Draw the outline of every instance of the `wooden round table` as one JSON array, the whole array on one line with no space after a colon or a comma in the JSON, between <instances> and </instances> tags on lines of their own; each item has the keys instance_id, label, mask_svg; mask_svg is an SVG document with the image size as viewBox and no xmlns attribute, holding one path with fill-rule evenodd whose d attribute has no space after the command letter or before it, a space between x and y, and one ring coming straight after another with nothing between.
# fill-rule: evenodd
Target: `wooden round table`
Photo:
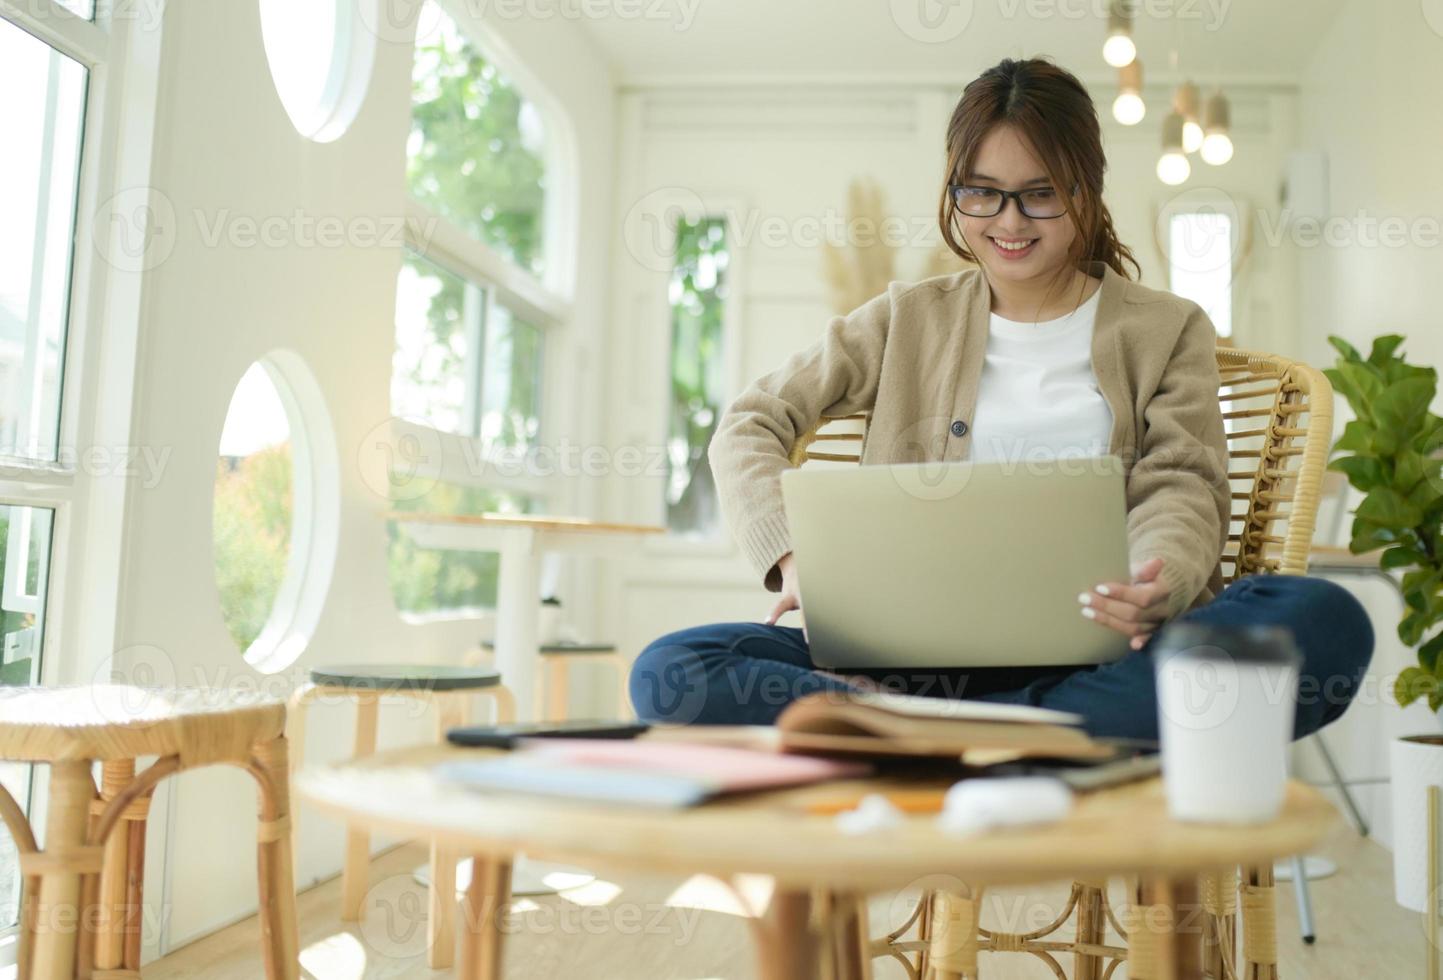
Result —
<instances>
[{"instance_id":1,"label":"wooden round table","mask_svg":"<svg viewBox=\"0 0 1443 980\"><path fill-rule=\"evenodd\" d=\"M764 980L802 980L822 977L865 978L878 947L867 934L865 896L949 879L974 887L1137 876L1140 893L1170 910L1146 941L1157 948L1158 977L1175 980L1202 976L1198 919L1184 912L1197 904L1197 875L1228 867L1260 865L1310 849L1334 826L1338 812L1319 792L1295 780L1289 783L1281 816L1267 824L1242 827L1175 822L1168 817L1160 778L1080 795L1065 821L959 837L939 830L934 814L909 815L900 829L860 835L843 834L828 811L864 792L898 789L896 781L880 777L746 796L679 811L582 803L526 795L477 792L445 781L433 769L441 762L480 758L486 750L428 746L385 753L339 765L306 769L297 776L296 788L303 799L344 821L408 838L427 838L475 857L466 903L460 976L474 980L500 978L503 916L509 903L509 863L516 852L599 869L685 875L704 873L726 880L745 874L771 875L777 884L766 916L753 930ZM936 977L962 976L933 962Z\"/></svg>"}]
</instances>

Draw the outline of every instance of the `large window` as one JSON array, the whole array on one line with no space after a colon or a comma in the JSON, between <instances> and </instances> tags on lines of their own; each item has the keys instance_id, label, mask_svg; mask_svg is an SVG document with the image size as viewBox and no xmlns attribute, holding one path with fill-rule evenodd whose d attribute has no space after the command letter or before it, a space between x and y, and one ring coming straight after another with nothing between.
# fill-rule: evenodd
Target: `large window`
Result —
<instances>
[{"instance_id":1,"label":"large window","mask_svg":"<svg viewBox=\"0 0 1443 980\"><path fill-rule=\"evenodd\" d=\"M1212 321L1219 336L1230 337L1232 333L1232 285L1234 242L1233 220L1230 215L1213 211L1173 213L1169 220L1169 255L1170 290L1199 304Z\"/></svg>"},{"instance_id":2,"label":"large window","mask_svg":"<svg viewBox=\"0 0 1443 980\"><path fill-rule=\"evenodd\" d=\"M78 63L6 21L0 20L0 90L9 94L0 101L0 231L0 454L46 460L57 458L63 362L69 309L76 203L87 74Z\"/></svg>"},{"instance_id":3,"label":"large window","mask_svg":"<svg viewBox=\"0 0 1443 980\"><path fill-rule=\"evenodd\" d=\"M413 73L412 127L408 147L408 182L411 196L424 207L439 214L536 276L544 268L545 133L539 111L435 2L430 0L421 14L422 36L418 37Z\"/></svg>"},{"instance_id":4,"label":"large window","mask_svg":"<svg viewBox=\"0 0 1443 980\"><path fill-rule=\"evenodd\" d=\"M668 527L675 532L708 534L717 528L718 512L715 483L707 462L707 450L723 409L723 319L729 258L723 217L705 217L693 222L681 217L676 228L675 265L669 287L671 318L670 392L665 495Z\"/></svg>"},{"instance_id":5,"label":"large window","mask_svg":"<svg viewBox=\"0 0 1443 980\"><path fill-rule=\"evenodd\" d=\"M475 614L495 608L498 585L499 556L494 553L422 549L394 523L389 530L389 568L392 590L397 609L408 616L422 617L434 614ZM461 515L488 512L507 514L528 513L534 508L534 501L523 496L447 483L438 483L422 497L397 499L394 504L396 510Z\"/></svg>"},{"instance_id":6,"label":"large window","mask_svg":"<svg viewBox=\"0 0 1443 980\"><path fill-rule=\"evenodd\" d=\"M418 220L412 222L398 283L390 409L409 440L425 442L446 462L435 484L418 493L410 484L392 501L395 509L445 514L541 513L555 508L555 481L527 465L546 431L545 369L549 342L563 323L567 305L544 281L549 243L546 239L548 139L539 109L483 49L468 5L427 1L420 13L413 69L412 125L407 150L407 184ZM398 609L409 615L471 615L495 605L497 555L420 549L394 522L390 529L390 581ZM459 479L443 471L460 466Z\"/></svg>"},{"instance_id":7,"label":"large window","mask_svg":"<svg viewBox=\"0 0 1443 980\"><path fill-rule=\"evenodd\" d=\"M408 253L399 279L391 394L392 414L420 422L447 433L480 439L486 448L528 449L540 433L543 332L511 311L492 289L468 280L420 256Z\"/></svg>"},{"instance_id":8,"label":"large window","mask_svg":"<svg viewBox=\"0 0 1443 980\"><path fill-rule=\"evenodd\" d=\"M65 576L59 542L78 540L71 503L84 477L77 467L76 431L84 431L75 408L85 393L67 379L76 369L66 361L80 330L71 324L76 305L76 232L92 67L102 65L108 56L108 35L91 21L96 12L93 0L31 0L0 10L0 162L0 456L5 464L0 469L0 685L34 685L58 675L47 651L62 630L59 620L47 622L47 611ZM14 960L20 883L14 840L0 826L0 972ZM33 787L31 766L0 763L0 783L28 815L40 787Z\"/></svg>"}]
</instances>

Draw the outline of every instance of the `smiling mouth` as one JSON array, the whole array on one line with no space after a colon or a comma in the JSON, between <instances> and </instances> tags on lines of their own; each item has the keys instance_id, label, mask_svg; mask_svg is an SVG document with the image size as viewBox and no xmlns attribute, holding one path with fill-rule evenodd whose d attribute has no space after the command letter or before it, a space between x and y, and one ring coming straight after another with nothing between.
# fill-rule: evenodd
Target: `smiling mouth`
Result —
<instances>
[{"instance_id":1,"label":"smiling mouth","mask_svg":"<svg viewBox=\"0 0 1443 980\"><path fill-rule=\"evenodd\" d=\"M1039 239L1005 239L989 236L997 255L1001 258L1008 260L1018 260L1030 254Z\"/></svg>"}]
</instances>

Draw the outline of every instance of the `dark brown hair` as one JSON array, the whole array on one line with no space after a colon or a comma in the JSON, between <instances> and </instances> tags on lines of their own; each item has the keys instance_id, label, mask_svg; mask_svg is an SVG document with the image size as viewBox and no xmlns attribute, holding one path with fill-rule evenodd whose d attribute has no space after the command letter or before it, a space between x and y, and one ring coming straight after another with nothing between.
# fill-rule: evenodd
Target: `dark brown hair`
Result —
<instances>
[{"instance_id":1,"label":"dark brown hair","mask_svg":"<svg viewBox=\"0 0 1443 980\"><path fill-rule=\"evenodd\" d=\"M966 182L982 140L999 124L1013 125L1039 157L1052 183L1061 195L1078 233L1070 249L1074 265L1085 272L1088 263L1101 261L1125 278L1136 278L1141 270L1130 249L1119 241L1102 194L1106 166L1096 109L1090 95L1074 75L1050 62L1037 58L1019 61L1007 58L968 84L952 115L946 134L947 167L939 215L942 236L950 250L968 262L976 262L955 225L959 213L945 184ZM1066 191L1076 185L1076 196Z\"/></svg>"}]
</instances>

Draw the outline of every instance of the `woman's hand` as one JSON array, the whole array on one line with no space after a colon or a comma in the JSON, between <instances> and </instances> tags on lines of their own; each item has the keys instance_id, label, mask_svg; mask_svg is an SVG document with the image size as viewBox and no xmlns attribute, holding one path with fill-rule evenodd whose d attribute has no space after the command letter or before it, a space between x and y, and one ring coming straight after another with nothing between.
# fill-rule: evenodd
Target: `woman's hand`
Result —
<instances>
[{"instance_id":1,"label":"woman's hand","mask_svg":"<svg viewBox=\"0 0 1443 980\"><path fill-rule=\"evenodd\" d=\"M1135 650L1141 649L1159 626L1167 619L1166 609L1170 589L1158 578L1165 561L1161 558L1153 558L1144 563L1135 573L1133 583L1104 583L1078 596L1082 614L1131 638L1130 647Z\"/></svg>"},{"instance_id":2,"label":"woman's hand","mask_svg":"<svg viewBox=\"0 0 1443 980\"><path fill-rule=\"evenodd\" d=\"M782 578L781 592L778 600L765 622L768 626L774 624L782 615L791 610L801 610L796 567L793 553L789 552L778 561L777 566ZM803 626L804 638L806 638L805 624Z\"/></svg>"}]
</instances>

